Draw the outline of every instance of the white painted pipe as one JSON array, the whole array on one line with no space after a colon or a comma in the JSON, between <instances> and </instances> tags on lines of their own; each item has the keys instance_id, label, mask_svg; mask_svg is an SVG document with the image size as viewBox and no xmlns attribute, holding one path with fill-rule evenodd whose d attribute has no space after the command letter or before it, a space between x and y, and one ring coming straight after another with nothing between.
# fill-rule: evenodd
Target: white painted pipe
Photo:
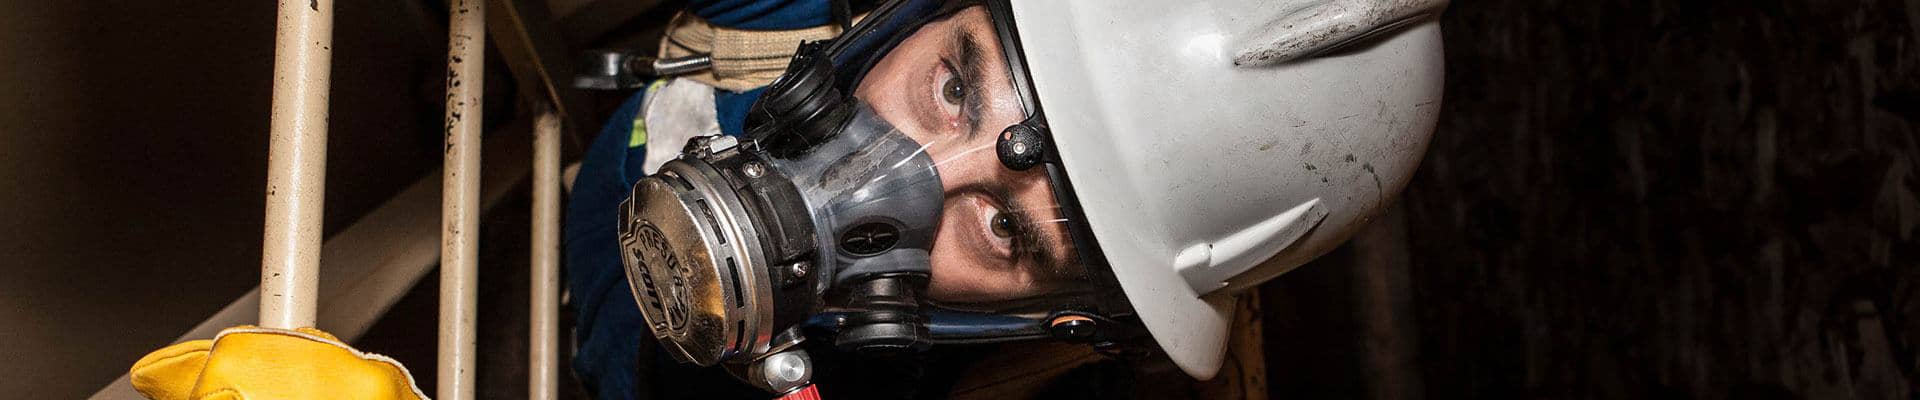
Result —
<instances>
[{"instance_id":1,"label":"white painted pipe","mask_svg":"<svg viewBox=\"0 0 1920 400\"><path fill-rule=\"evenodd\" d=\"M529 400L552 400L557 397L558 379L560 271L560 258L559 254L561 206L561 118L551 111L545 111L536 118L534 130L532 191L531 266L529 357Z\"/></svg>"},{"instance_id":2,"label":"white painted pipe","mask_svg":"<svg viewBox=\"0 0 1920 400\"><path fill-rule=\"evenodd\" d=\"M397 302L438 265L442 229L439 216L443 172L435 169L374 210L357 219L352 225L328 237L322 246L318 327L349 343L354 343ZM481 201L482 212L500 203L531 171L527 162L532 144L519 134L497 134L487 140L484 154L492 155L483 166ZM211 338L223 329L237 325L256 324L260 299L258 289L235 298L228 305L176 338L172 343ZM127 375L123 375L88 398L92 400L140 400L146 398L134 390ZM497 133L516 133L524 128L517 123Z\"/></svg>"},{"instance_id":3,"label":"white painted pipe","mask_svg":"<svg viewBox=\"0 0 1920 400\"><path fill-rule=\"evenodd\" d=\"M268 177L262 258L259 325L272 328L312 327L316 317L317 283L322 234L332 33L332 0L281 0L278 5L271 114Z\"/></svg>"},{"instance_id":4,"label":"white painted pipe","mask_svg":"<svg viewBox=\"0 0 1920 400\"><path fill-rule=\"evenodd\" d=\"M477 300L477 256L481 161L482 104L484 81L485 28L485 0L454 0L450 8L448 73L447 80L445 149L442 200L442 240L438 331L437 397L442 400L468 400L474 398Z\"/></svg>"}]
</instances>

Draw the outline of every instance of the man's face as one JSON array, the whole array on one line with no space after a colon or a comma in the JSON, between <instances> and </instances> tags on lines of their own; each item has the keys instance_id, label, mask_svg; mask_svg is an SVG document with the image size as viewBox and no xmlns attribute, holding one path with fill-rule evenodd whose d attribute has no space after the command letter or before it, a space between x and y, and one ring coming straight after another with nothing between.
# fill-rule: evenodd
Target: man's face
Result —
<instances>
[{"instance_id":1,"label":"man's face","mask_svg":"<svg viewBox=\"0 0 1920 400\"><path fill-rule=\"evenodd\" d=\"M1046 292L1077 279L1082 273L1075 260L1048 179L1042 167L1017 172L1001 165L994 150L999 132L1026 117L1011 81L1005 57L984 7L974 6L923 26L881 59L854 92L892 125L924 146L940 174L945 196L943 212L932 251L930 293L935 300L956 303L977 303L1010 300Z\"/></svg>"}]
</instances>

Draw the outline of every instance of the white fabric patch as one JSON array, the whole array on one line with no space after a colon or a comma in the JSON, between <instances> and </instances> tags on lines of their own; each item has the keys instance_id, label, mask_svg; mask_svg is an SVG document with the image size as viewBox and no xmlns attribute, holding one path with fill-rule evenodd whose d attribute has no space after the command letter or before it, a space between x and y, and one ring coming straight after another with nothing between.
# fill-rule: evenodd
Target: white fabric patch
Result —
<instances>
[{"instance_id":1,"label":"white fabric patch","mask_svg":"<svg viewBox=\"0 0 1920 400\"><path fill-rule=\"evenodd\" d=\"M689 79L673 78L647 96L641 114L645 122L647 131L646 156L643 170L648 174L654 173L666 162L678 157L686 142L695 137L720 134L715 107L714 87Z\"/></svg>"}]
</instances>

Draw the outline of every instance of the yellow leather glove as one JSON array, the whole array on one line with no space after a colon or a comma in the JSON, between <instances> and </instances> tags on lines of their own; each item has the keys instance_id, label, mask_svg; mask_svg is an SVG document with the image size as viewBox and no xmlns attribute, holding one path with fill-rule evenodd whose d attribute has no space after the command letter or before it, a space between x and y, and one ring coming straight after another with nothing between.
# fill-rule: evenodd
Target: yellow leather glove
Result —
<instances>
[{"instance_id":1,"label":"yellow leather glove","mask_svg":"<svg viewBox=\"0 0 1920 400\"><path fill-rule=\"evenodd\" d=\"M212 340L195 340L162 348L138 360L129 373L135 389L153 400L369 399L374 400L426 400L403 365L385 356L357 351L325 332L310 328L290 330L240 326L224 330Z\"/></svg>"}]
</instances>

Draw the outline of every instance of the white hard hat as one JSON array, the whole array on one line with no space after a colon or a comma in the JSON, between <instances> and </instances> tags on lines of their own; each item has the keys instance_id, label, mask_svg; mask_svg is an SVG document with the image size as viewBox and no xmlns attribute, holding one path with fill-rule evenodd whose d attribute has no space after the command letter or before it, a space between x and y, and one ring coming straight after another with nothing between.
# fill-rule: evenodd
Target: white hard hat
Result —
<instances>
[{"instance_id":1,"label":"white hard hat","mask_svg":"<svg viewBox=\"0 0 1920 400\"><path fill-rule=\"evenodd\" d=\"M1445 1L1373 0L1278 0L1148 1L1046 0L1012 2L1011 11L1020 46L1061 162L1092 233L1126 298L1157 343L1179 367L1197 378L1211 378L1221 364L1236 294L1329 252L1362 227L1403 189L1427 147L1442 97L1442 52L1439 26L1433 20Z\"/></svg>"}]
</instances>

